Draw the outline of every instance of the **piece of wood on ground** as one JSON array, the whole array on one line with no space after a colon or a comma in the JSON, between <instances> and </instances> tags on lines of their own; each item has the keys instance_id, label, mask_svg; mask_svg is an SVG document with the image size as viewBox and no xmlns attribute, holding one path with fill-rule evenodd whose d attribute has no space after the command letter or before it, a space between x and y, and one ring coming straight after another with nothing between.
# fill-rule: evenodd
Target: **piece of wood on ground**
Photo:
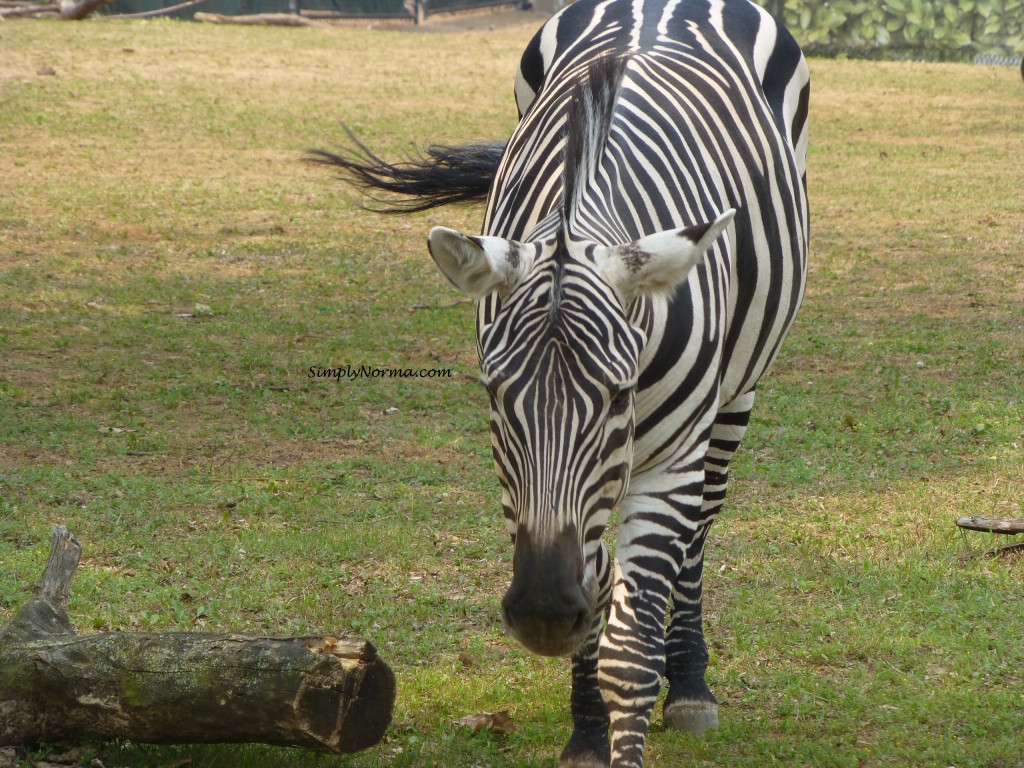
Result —
<instances>
[{"instance_id":1,"label":"piece of wood on ground","mask_svg":"<svg viewBox=\"0 0 1024 768\"><path fill-rule=\"evenodd\" d=\"M278 13L268 13L232 16L202 12L196 12L193 17L195 21L219 24L258 25L266 25L304 27L317 27L330 26L323 22L296 14Z\"/></svg>"},{"instance_id":2,"label":"piece of wood on ground","mask_svg":"<svg viewBox=\"0 0 1024 768\"><path fill-rule=\"evenodd\" d=\"M114 0L57 0L61 18L67 20L78 20L86 18L99 8L113 1Z\"/></svg>"},{"instance_id":3,"label":"piece of wood on ground","mask_svg":"<svg viewBox=\"0 0 1024 768\"><path fill-rule=\"evenodd\" d=\"M141 12L110 15L108 18L115 19L136 19L151 18L168 15L200 5L210 1L211 0L184 0L186 1L169 6Z\"/></svg>"},{"instance_id":4,"label":"piece of wood on ground","mask_svg":"<svg viewBox=\"0 0 1024 768\"><path fill-rule=\"evenodd\" d=\"M379 742L392 716L395 693L394 675L368 641L327 636L282 638L193 632L76 634L67 615L67 598L82 548L63 525L53 531L52 549L39 590L0 631L0 747L39 743L74 744L84 740L126 739L146 743L259 743L297 747L329 754L356 752Z\"/></svg>"},{"instance_id":5,"label":"piece of wood on ground","mask_svg":"<svg viewBox=\"0 0 1024 768\"><path fill-rule=\"evenodd\" d=\"M43 14L57 14L64 20L80 20L89 16L99 8L114 0L57 0L57 3L45 4L34 4L30 2L8 2L0 6L0 18L13 18L21 16L33 16Z\"/></svg>"},{"instance_id":6,"label":"piece of wood on ground","mask_svg":"<svg viewBox=\"0 0 1024 768\"><path fill-rule=\"evenodd\" d=\"M961 517L957 522L957 526L969 530L1011 535L1018 534L1024 534L1024 519L991 518L979 516Z\"/></svg>"},{"instance_id":7,"label":"piece of wood on ground","mask_svg":"<svg viewBox=\"0 0 1024 768\"><path fill-rule=\"evenodd\" d=\"M0 8L0 19L34 16L42 14L59 14L59 8L55 5L23 4L9 4Z\"/></svg>"}]
</instances>

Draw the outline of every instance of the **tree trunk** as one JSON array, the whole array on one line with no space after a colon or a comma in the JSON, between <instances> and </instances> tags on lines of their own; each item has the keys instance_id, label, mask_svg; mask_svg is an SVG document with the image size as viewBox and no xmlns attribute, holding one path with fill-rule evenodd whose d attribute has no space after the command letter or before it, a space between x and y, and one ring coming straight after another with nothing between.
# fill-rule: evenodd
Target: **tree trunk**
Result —
<instances>
[{"instance_id":1,"label":"tree trunk","mask_svg":"<svg viewBox=\"0 0 1024 768\"><path fill-rule=\"evenodd\" d=\"M253 742L296 747L327 753L355 752L378 743L390 721L395 693L394 676L368 641L328 637L280 638L194 633L104 633L76 636L66 615L67 595L82 548L63 526L54 529L53 547L40 590L0 632L0 747L42 742L67 743L87 738L120 739L151 743L192 743Z\"/></svg>"}]
</instances>

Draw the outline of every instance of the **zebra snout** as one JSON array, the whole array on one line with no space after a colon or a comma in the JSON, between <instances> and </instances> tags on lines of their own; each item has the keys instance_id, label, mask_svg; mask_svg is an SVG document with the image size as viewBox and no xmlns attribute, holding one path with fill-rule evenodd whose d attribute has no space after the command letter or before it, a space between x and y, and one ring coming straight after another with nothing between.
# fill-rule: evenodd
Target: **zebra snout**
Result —
<instances>
[{"instance_id":1,"label":"zebra snout","mask_svg":"<svg viewBox=\"0 0 1024 768\"><path fill-rule=\"evenodd\" d=\"M502 600L502 615L508 631L529 650L542 655L559 656L573 653L586 638L593 623L594 599L582 585L582 554L574 535L562 535L546 546L536 546L528 532L521 530L516 539L513 581Z\"/></svg>"}]
</instances>

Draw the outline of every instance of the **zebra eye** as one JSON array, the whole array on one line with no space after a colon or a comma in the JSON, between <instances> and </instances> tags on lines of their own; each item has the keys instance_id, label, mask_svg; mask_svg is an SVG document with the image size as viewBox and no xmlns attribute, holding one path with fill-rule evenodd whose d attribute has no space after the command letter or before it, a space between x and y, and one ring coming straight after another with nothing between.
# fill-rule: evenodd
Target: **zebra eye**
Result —
<instances>
[{"instance_id":1,"label":"zebra eye","mask_svg":"<svg viewBox=\"0 0 1024 768\"><path fill-rule=\"evenodd\" d=\"M625 388L613 392L611 396L610 407L612 412L622 412L629 404L630 400L631 388Z\"/></svg>"}]
</instances>

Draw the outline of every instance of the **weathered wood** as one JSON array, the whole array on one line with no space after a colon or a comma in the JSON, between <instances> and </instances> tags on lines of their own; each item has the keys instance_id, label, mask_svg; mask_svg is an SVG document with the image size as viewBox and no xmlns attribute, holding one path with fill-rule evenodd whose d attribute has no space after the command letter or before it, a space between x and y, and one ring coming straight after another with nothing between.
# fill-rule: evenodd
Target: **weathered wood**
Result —
<instances>
[{"instance_id":1,"label":"weathered wood","mask_svg":"<svg viewBox=\"0 0 1024 768\"><path fill-rule=\"evenodd\" d=\"M0 9L0 18L14 18L28 16L33 16L43 14L59 14L59 8L54 5L21 5L15 6L11 5Z\"/></svg>"},{"instance_id":2,"label":"weathered wood","mask_svg":"<svg viewBox=\"0 0 1024 768\"><path fill-rule=\"evenodd\" d=\"M82 548L62 526L54 530L53 547L39 591L0 632L0 747L44 742L67 743L85 739L122 739L150 743L196 743L253 742L296 747L332 754L359 751L380 741L391 718L395 692L394 675L366 640L328 637L273 638L235 634L110 632L77 636L66 616L67 597Z\"/></svg>"},{"instance_id":3,"label":"weathered wood","mask_svg":"<svg viewBox=\"0 0 1024 768\"><path fill-rule=\"evenodd\" d=\"M989 518L980 516L958 518L957 525L962 528L969 530L988 532L1011 535L1018 534L1024 534L1024 519Z\"/></svg>"},{"instance_id":4,"label":"weathered wood","mask_svg":"<svg viewBox=\"0 0 1024 768\"><path fill-rule=\"evenodd\" d=\"M20 16L29 16L41 14L58 14L64 20L78 20L86 18L99 8L114 0L57 0L57 2L49 4L15 3L4 3L0 10L0 18L12 18Z\"/></svg>"},{"instance_id":5,"label":"weathered wood","mask_svg":"<svg viewBox=\"0 0 1024 768\"><path fill-rule=\"evenodd\" d=\"M210 0L185 0L187 1L166 7L142 12L110 15L108 18L115 19L136 19L151 18L168 15L193 7L207 3Z\"/></svg>"},{"instance_id":6,"label":"weathered wood","mask_svg":"<svg viewBox=\"0 0 1024 768\"><path fill-rule=\"evenodd\" d=\"M328 26L323 22L295 14L279 13L268 13L233 16L202 12L196 12L193 17L195 21L219 24L291 26L298 27L319 27Z\"/></svg>"},{"instance_id":7,"label":"weathered wood","mask_svg":"<svg viewBox=\"0 0 1024 768\"><path fill-rule=\"evenodd\" d=\"M60 11L61 18L67 20L78 20L86 18L101 7L113 1L114 0L57 0Z\"/></svg>"},{"instance_id":8,"label":"weathered wood","mask_svg":"<svg viewBox=\"0 0 1024 768\"><path fill-rule=\"evenodd\" d=\"M67 615L67 603L70 590L81 555L81 545L64 525L53 527L51 539L51 550L37 594L25 603L6 626L0 629L0 641L14 640L19 637L29 639L40 636L75 634ZM6 641L0 648L6 646Z\"/></svg>"},{"instance_id":9,"label":"weathered wood","mask_svg":"<svg viewBox=\"0 0 1024 768\"><path fill-rule=\"evenodd\" d=\"M193 743L254 742L297 747L325 753L355 752L379 742L390 719L395 683L371 644L361 641L341 641L318 653L311 649L324 645L324 638L276 638L190 633L113 633L77 636L71 635L1 643L0 655L0 745L75 741L83 738L124 739L149 743Z\"/></svg>"}]
</instances>

